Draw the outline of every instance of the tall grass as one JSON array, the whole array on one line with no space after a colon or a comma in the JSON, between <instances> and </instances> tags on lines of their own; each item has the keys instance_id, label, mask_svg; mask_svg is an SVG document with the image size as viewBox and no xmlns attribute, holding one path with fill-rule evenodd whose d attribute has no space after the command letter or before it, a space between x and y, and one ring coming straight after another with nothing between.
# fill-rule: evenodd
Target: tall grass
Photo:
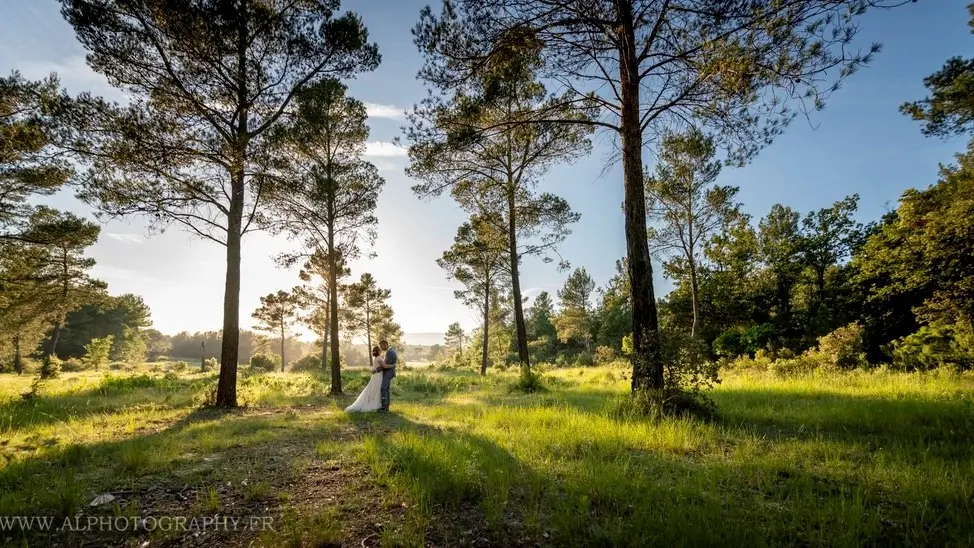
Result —
<instances>
[{"instance_id":1,"label":"tall grass","mask_svg":"<svg viewBox=\"0 0 974 548\"><path fill-rule=\"evenodd\" d=\"M516 392L517 372L480 376L472 372L405 370L393 383L393 415L345 415L342 409L369 379L366 372L350 372L345 379L348 397L330 398L328 381L309 374L242 374L239 394L248 407L232 414L197 407L215 382L214 374L159 372L67 373L42 385L34 399L21 399L31 380L7 374L0 378L0 513L69 516L85 510L88 501L101 492L155 493L162 486L191 487L183 503L188 511L214 514L248 503L277 509L282 528L253 542L299 546L361 541L368 532L386 546L455 545L483 538L496 545L545 543L558 546L733 545L974 545L974 506L974 377L945 373L912 374L877 371L784 378L746 371L727 374L712 395L719 411L712 420L627 418L615 412L616 402L627 394L629 372L624 366L546 370L543 393ZM327 503L301 493L318 493L319 487L299 487L312 472L360 469L362 481L381 487L381 500L355 500L368 490L352 489L342 501ZM376 531L368 514L391 504L405 509ZM136 496L122 511L140 510Z\"/></svg>"}]
</instances>

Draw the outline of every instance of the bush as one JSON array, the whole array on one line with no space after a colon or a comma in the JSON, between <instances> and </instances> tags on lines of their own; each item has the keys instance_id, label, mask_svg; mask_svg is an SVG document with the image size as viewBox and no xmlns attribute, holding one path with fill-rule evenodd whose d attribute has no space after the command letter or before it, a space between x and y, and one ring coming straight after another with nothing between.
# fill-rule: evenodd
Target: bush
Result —
<instances>
[{"instance_id":1,"label":"bush","mask_svg":"<svg viewBox=\"0 0 974 548\"><path fill-rule=\"evenodd\" d=\"M593 354L587 351L583 351L576 356L575 360L575 364L579 366L594 366L596 362Z\"/></svg>"},{"instance_id":2,"label":"bush","mask_svg":"<svg viewBox=\"0 0 974 548\"><path fill-rule=\"evenodd\" d=\"M683 331L671 329L661 329L660 334L661 347L664 364L664 391L669 392L668 398L672 399L677 392L686 392L691 398L705 400L712 406L703 391L711 388L719 382L717 365L706 359L706 345L699 340L691 337Z\"/></svg>"},{"instance_id":3,"label":"bush","mask_svg":"<svg viewBox=\"0 0 974 548\"><path fill-rule=\"evenodd\" d=\"M313 354L306 355L300 359L292 363L291 370L297 372L309 372L313 373L322 371L321 354Z\"/></svg>"},{"instance_id":4,"label":"bush","mask_svg":"<svg viewBox=\"0 0 974 548\"><path fill-rule=\"evenodd\" d=\"M789 378L806 376L812 374L815 370L826 368L830 363L821 353L811 350L802 355L794 358L786 358L778 359L770 363L768 370L775 375L784 378Z\"/></svg>"},{"instance_id":5,"label":"bush","mask_svg":"<svg viewBox=\"0 0 974 548\"><path fill-rule=\"evenodd\" d=\"M541 375L525 368L522 368L521 372L516 382L511 387L513 391L528 393L533 393L545 391Z\"/></svg>"},{"instance_id":6,"label":"bush","mask_svg":"<svg viewBox=\"0 0 974 548\"><path fill-rule=\"evenodd\" d=\"M86 366L85 362L81 359L73 357L62 361L61 364L61 370L67 372L76 372L84 370Z\"/></svg>"},{"instance_id":7,"label":"bush","mask_svg":"<svg viewBox=\"0 0 974 548\"><path fill-rule=\"evenodd\" d=\"M609 363L615 360L616 356L615 350L610 347L602 345L596 348L595 352L594 357L595 362L601 364Z\"/></svg>"},{"instance_id":8,"label":"bush","mask_svg":"<svg viewBox=\"0 0 974 548\"><path fill-rule=\"evenodd\" d=\"M281 364L281 358L279 355L272 353L256 353L251 357L250 364L251 368L267 371L274 371L280 368Z\"/></svg>"},{"instance_id":9,"label":"bush","mask_svg":"<svg viewBox=\"0 0 974 548\"><path fill-rule=\"evenodd\" d=\"M951 367L963 371L974 369L974 330L969 322L955 324L937 324L923 326L915 333L893 341L886 350L892 359L894 368L911 371L925 371L943 367Z\"/></svg>"},{"instance_id":10,"label":"bush","mask_svg":"<svg viewBox=\"0 0 974 548\"><path fill-rule=\"evenodd\" d=\"M842 370L848 370L863 367L867 365L865 354L863 350L863 327L857 323L851 323L823 336L818 339L818 351L823 359L822 364L827 368Z\"/></svg>"},{"instance_id":11,"label":"bush","mask_svg":"<svg viewBox=\"0 0 974 548\"><path fill-rule=\"evenodd\" d=\"M759 350L768 346L775 336L775 327L771 324L765 323L747 327L739 326L733 327L720 334L713 342L714 353L721 357L730 358L747 355L752 357Z\"/></svg>"},{"instance_id":12,"label":"bush","mask_svg":"<svg viewBox=\"0 0 974 548\"><path fill-rule=\"evenodd\" d=\"M50 355L44 359L40 369L40 379L51 379L56 378L60 375L61 369L61 360L55 355Z\"/></svg>"},{"instance_id":13,"label":"bush","mask_svg":"<svg viewBox=\"0 0 974 548\"><path fill-rule=\"evenodd\" d=\"M172 362L169 367L172 372L179 373L185 372L189 368L189 364L184 361Z\"/></svg>"},{"instance_id":14,"label":"bush","mask_svg":"<svg viewBox=\"0 0 974 548\"><path fill-rule=\"evenodd\" d=\"M215 357L210 357L204 359L202 363L202 371L212 371L218 369L220 365L218 361Z\"/></svg>"},{"instance_id":15,"label":"bush","mask_svg":"<svg viewBox=\"0 0 974 548\"><path fill-rule=\"evenodd\" d=\"M101 338L93 338L84 348L86 353L84 359L88 366L96 370L108 364L110 354L114 339L112 335Z\"/></svg>"}]
</instances>

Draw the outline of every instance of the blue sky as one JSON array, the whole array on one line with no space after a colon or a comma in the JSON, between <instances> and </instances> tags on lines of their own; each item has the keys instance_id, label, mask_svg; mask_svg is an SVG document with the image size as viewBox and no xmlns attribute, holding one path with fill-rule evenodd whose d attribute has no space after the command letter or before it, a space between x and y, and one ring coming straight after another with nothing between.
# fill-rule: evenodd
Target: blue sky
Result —
<instances>
[{"instance_id":1,"label":"blue sky","mask_svg":"<svg viewBox=\"0 0 974 548\"><path fill-rule=\"evenodd\" d=\"M930 186L936 179L938 163L949 162L964 143L923 138L917 124L896 112L900 103L924 96L923 78L938 68L948 56L973 54L974 38L968 31L965 0L924 0L900 9L869 14L862 21L861 45L879 41L885 46L870 67L853 76L812 121L798 120L747 168L724 170L719 183L741 186L740 199L755 218L763 216L774 202L787 204L803 212L828 205L852 193L860 193L860 220L873 220L892 207L904 188ZM434 261L450 243L465 215L446 197L433 202L419 201L410 190L414 182L404 175L405 152L391 145L403 122L398 114L424 96L423 85L414 78L422 60L412 43L411 28L426 0L346 0L343 7L361 14L384 59L378 70L348 82L351 94L370 105L370 156L388 181L379 202L379 236L375 250L378 257L353 264L353 277L371 271L382 286L390 288L396 317L407 333L442 332L453 320L473 328L477 317L453 299L453 288ZM90 254L98 260L96 275L108 282L112 294L130 292L142 295L151 308L156 327L164 332L219 329L222 316L224 248L193 238L176 227L147 239L143 223L138 218L108 223ZM583 216L560 251L574 266L584 266L601 286L614 272L614 261L626 253L621 211L622 189L619 165L603 170L612 145L603 138L591 157L551 170L542 187L566 198ZM54 0L1 0L0 5L0 73L15 69L34 79L56 71L70 92L90 91L117 99L118 93L84 64L84 53ZM270 257L292 246L285 241L257 233L244 239L241 320L246 327L261 295L296 285L296 272L277 269ZM530 295L559 288L568 274L538 260L528 260L523 269L522 285ZM63 192L51 204L91 216L88 208ZM670 284L657 276L657 291L668 291Z\"/></svg>"}]
</instances>

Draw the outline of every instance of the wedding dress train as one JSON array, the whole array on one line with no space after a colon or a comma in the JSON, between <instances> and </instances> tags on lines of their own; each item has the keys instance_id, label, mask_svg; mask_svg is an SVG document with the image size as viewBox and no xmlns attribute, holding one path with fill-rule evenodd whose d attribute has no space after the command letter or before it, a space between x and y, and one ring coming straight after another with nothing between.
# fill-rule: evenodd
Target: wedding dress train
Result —
<instances>
[{"instance_id":1,"label":"wedding dress train","mask_svg":"<svg viewBox=\"0 0 974 548\"><path fill-rule=\"evenodd\" d=\"M382 406L381 397L382 373L381 371L372 375L370 380L357 399L350 406L346 408L346 412L367 412L378 411ZM375 364L378 364L382 357L377 357Z\"/></svg>"}]
</instances>

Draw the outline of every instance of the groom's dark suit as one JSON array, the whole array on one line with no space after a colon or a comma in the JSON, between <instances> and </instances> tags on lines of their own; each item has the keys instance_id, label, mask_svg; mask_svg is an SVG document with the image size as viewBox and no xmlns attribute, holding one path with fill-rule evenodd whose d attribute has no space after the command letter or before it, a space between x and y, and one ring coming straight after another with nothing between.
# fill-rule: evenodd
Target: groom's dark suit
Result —
<instances>
[{"instance_id":1,"label":"groom's dark suit","mask_svg":"<svg viewBox=\"0 0 974 548\"><path fill-rule=\"evenodd\" d=\"M383 369L382 373L381 396L381 410L388 411L391 400L390 393L390 388L392 380L396 375L396 366L398 358L395 350L391 346L386 352L384 360L387 367Z\"/></svg>"}]
</instances>

